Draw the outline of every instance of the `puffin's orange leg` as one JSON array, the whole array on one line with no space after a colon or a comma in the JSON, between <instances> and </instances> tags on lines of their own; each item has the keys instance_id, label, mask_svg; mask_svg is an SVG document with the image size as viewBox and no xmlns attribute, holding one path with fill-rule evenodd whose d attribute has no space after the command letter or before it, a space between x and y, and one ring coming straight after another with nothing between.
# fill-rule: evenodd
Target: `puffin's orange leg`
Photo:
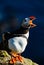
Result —
<instances>
[{"instance_id":1,"label":"puffin's orange leg","mask_svg":"<svg viewBox=\"0 0 44 65\"><path fill-rule=\"evenodd\" d=\"M22 62L23 62L23 60L22 56L19 55L18 58L19 61Z\"/></svg>"},{"instance_id":2,"label":"puffin's orange leg","mask_svg":"<svg viewBox=\"0 0 44 65\"><path fill-rule=\"evenodd\" d=\"M12 64L17 62L18 61L23 62L23 59L21 55L16 53L11 53L12 59L11 57L10 63Z\"/></svg>"},{"instance_id":3,"label":"puffin's orange leg","mask_svg":"<svg viewBox=\"0 0 44 65\"><path fill-rule=\"evenodd\" d=\"M10 64L12 64L16 63L16 58L12 57L10 60Z\"/></svg>"}]
</instances>

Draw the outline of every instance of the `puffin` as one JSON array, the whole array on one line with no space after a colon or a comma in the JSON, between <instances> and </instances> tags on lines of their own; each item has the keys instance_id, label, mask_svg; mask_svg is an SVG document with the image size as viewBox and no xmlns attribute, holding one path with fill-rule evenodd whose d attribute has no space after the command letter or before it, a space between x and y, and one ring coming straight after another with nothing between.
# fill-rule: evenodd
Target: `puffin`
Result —
<instances>
[{"instance_id":1,"label":"puffin","mask_svg":"<svg viewBox=\"0 0 44 65\"><path fill-rule=\"evenodd\" d=\"M25 18L22 21L20 28L15 31L12 32L7 32L7 33L5 33L5 35L3 35L3 38L4 40L6 39L7 40L7 45L5 46L5 49L7 45L8 45L9 50L11 50L10 54L12 55L12 59L10 60L10 63L15 63L16 60L13 61L13 56L14 58L17 58L17 60L19 60L20 61L23 62L22 56L21 56L21 53L23 53L25 50L28 43L27 39L28 40L29 37L29 30L30 30L30 28L34 28L37 25L32 22L37 18L35 16L30 16L30 17ZM20 58L18 59L18 58ZM20 59L20 60L19 59ZM13 62L12 61L13 61Z\"/></svg>"}]
</instances>

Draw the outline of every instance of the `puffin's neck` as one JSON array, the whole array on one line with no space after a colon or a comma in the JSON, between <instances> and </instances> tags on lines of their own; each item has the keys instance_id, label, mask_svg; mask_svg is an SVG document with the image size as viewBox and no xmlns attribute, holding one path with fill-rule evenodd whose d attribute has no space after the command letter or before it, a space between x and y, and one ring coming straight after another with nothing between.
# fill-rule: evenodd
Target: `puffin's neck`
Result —
<instances>
[{"instance_id":1,"label":"puffin's neck","mask_svg":"<svg viewBox=\"0 0 44 65\"><path fill-rule=\"evenodd\" d=\"M26 28L21 26L20 28L23 33L25 34L29 31L29 27Z\"/></svg>"}]
</instances>

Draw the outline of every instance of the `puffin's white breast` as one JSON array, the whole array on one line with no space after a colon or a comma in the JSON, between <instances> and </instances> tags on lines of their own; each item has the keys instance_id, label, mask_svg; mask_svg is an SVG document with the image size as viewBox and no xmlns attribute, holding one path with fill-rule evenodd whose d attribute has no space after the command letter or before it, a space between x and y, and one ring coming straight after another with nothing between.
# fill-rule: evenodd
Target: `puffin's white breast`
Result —
<instances>
[{"instance_id":1,"label":"puffin's white breast","mask_svg":"<svg viewBox=\"0 0 44 65\"><path fill-rule=\"evenodd\" d=\"M27 34L23 34L27 37L27 39L23 37L15 37L8 40L8 44L9 48L10 49L18 53L20 53L24 52L25 49L27 45L27 40L29 36L29 31Z\"/></svg>"}]
</instances>

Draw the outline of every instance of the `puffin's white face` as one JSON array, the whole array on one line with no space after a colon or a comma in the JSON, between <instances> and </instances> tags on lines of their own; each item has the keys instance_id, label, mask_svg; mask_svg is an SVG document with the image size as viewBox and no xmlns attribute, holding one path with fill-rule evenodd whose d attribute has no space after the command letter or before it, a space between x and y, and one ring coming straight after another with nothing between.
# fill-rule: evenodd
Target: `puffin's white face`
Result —
<instances>
[{"instance_id":1,"label":"puffin's white face","mask_svg":"<svg viewBox=\"0 0 44 65\"><path fill-rule=\"evenodd\" d=\"M28 27L27 26L29 25L29 21L30 19L29 18L25 18L23 21L22 26Z\"/></svg>"},{"instance_id":2,"label":"puffin's white face","mask_svg":"<svg viewBox=\"0 0 44 65\"><path fill-rule=\"evenodd\" d=\"M36 19L25 18L23 21L22 26L26 28L29 28L27 27L31 28L36 27L36 24L32 23L34 22L32 21Z\"/></svg>"}]
</instances>

